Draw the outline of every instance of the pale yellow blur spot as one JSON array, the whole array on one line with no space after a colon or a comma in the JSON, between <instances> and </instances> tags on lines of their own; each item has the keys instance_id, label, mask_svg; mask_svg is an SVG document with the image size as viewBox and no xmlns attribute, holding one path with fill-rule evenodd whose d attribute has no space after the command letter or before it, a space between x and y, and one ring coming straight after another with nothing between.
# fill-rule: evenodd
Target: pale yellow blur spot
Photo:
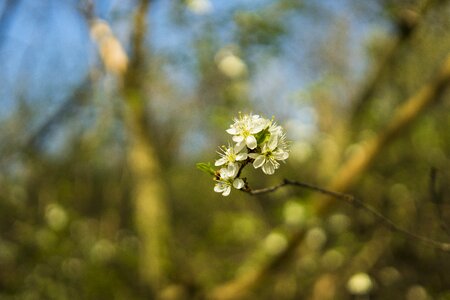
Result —
<instances>
[{"instance_id":1,"label":"pale yellow blur spot","mask_svg":"<svg viewBox=\"0 0 450 300\"><path fill-rule=\"evenodd\" d=\"M310 229L306 234L305 240L306 244L311 250L315 250L317 251L321 249L325 244L327 240L327 236L325 232L322 228L318 227L317 227Z\"/></svg>"},{"instance_id":2,"label":"pale yellow blur spot","mask_svg":"<svg viewBox=\"0 0 450 300\"><path fill-rule=\"evenodd\" d=\"M372 280L368 274L364 273L357 273L352 276L347 283L347 289L351 294L358 295L363 295L367 294L371 291L373 287L373 283Z\"/></svg>"},{"instance_id":3,"label":"pale yellow blur spot","mask_svg":"<svg viewBox=\"0 0 450 300\"><path fill-rule=\"evenodd\" d=\"M427 300L431 299L428 295L427 291L426 290L423 286L419 285L412 285L408 290L406 294L406 300Z\"/></svg>"},{"instance_id":4,"label":"pale yellow blur spot","mask_svg":"<svg viewBox=\"0 0 450 300\"><path fill-rule=\"evenodd\" d=\"M286 248L288 243L286 237L280 233L274 232L267 236L264 242L264 247L268 254L275 255L281 252Z\"/></svg>"},{"instance_id":5,"label":"pale yellow blur spot","mask_svg":"<svg viewBox=\"0 0 450 300\"><path fill-rule=\"evenodd\" d=\"M243 76L247 74L247 66L243 60L235 54L230 49L226 48L218 52L215 58L216 63L218 68L221 73L230 78L238 78Z\"/></svg>"},{"instance_id":6,"label":"pale yellow blur spot","mask_svg":"<svg viewBox=\"0 0 450 300\"><path fill-rule=\"evenodd\" d=\"M197 14L201 15L206 14L212 11L212 7L213 9L211 2L208 0L188 0L186 4L188 9Z\"/></svg>"},{"instance_id":7,"label":"pale yellow blur spot","mask_svg":"<svg viewBox=\"0 0 450 300\"><path fill-rule=\"evenodd\" d=\"M108 240L104 239L100 239L102 240L97 241L91 249L90 254L92 260L96 262L104 263L111 260L115 254L116 250L116 249L113 243Z\"/></svg>"},{"instance_id":8,"label":"pale yellow blur spot","mask_svg":"<svg viewBox=\"0 0 450 300\"><path fill-rule=\"evenodd\" d=\"M329 250L322 256L321 261L322 265L329 270L336 270L344 264L345 258L343 254L335 249L330 249L332 250Z\"/></svg>"},{"instance_id":9,"label":"pale yellow blur spot","mask_svg":"<svg viewBox=\"0 0 450 300\"><path fill-rule=\"evenodd\" d=\"M62 230L67 225L68 221L68 217L66 212L60 205L56 204L49 204L46 208L45 218L46 218L47 223L52 230L58 231Z\"/></svg>"},{"instance_id":10,"label":"pale yellow blur spot","mask_svg":"<svg viewBox=\"0 0 450 300\"><path fill-rule=\"evenodd\" d=\"M300 226L304 224L306 220L306 212L304 206L294 201L288 201L284 206L283 212L283 216L286 224L294 226Z\"/></svg>"},{"instance_id":11,"label":"pale yellow blur spot","mask_svg":"<svg viewBox=\"0 0 450 300\"><path fill-rule=\"evenodd\" d=\"M128 63L128 58L125 51L120 43L111 30L108 24L101 20L97 19L92 21L91 28L91 35L93 39L97 42L99 48L99 52L106 69L110 72L117 75L123 75L127 69Z\"/></svg>"}]
</instances>

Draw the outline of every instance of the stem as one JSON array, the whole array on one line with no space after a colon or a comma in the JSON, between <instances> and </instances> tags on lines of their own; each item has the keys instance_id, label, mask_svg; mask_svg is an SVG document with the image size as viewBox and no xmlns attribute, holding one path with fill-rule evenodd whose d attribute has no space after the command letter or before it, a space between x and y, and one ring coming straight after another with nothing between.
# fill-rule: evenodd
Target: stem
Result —
<instances>
[{"instance_id":1,"label":"stem","mask_svg":"<svg viewBox=\"0 0 450 300\"><path fill-rule=\"evenodd\" d=\"M392 230L399 232L411 239L418 240L430 246L446 252L450 252L450 243L440 242L412 232L400 227L393 221L386 217L371 206L365 203L359 199L351 195L328 190L314 185L302 182L286 179L281 183L271 187L253 190L249 186L243 191L252 195L256 195L275 191L280 188L288 185L302 187L322 194L327 195L339 200L343 200L357 208L360 208L368 212L380 221L386 226Z\"/></svg>"},{"instance_id":2,"label":"stem","mask_svg":"<svg viewBox=\"0 0 450 300\"><path fill-rule=\"evenodd\" d=\"M249 160L248 159L244 161L242 165L241 165L235 178L239 178L241 174L241 173L244 168L249 162Z\"/></svg>"}]
</instances>

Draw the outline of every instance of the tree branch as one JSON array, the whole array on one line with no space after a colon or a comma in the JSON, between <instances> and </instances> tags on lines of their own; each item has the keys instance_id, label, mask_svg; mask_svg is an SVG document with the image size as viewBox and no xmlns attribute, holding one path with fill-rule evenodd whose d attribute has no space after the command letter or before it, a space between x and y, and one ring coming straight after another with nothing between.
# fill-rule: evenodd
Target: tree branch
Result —
<instances>
[{"instance_id":1,"label":"tree branch","mask_svg":"<svg viewBox=\"0 0 450 300\"><path fill-rule=\"evenodd\" d=\"M302 182L286 179L281 183L271 187L253 190L249 188L243 191L253 195L255 195L273 192L285 186L295 186L312 190L339 200L342 200L354 206L354 207L362 209L369 213L384 224L384 225L393 230L403 234L409 238L414 240L418 240L429 246L446 252L450 252L450 243L441 242L416 234L398 226L395 222L388 218L371 206L352 195L328 190L314 185Z\"/></svg>"},{"instance_id":2,"label":"tree branch","mask_svg":"<svg viewBox=\"0 0 450 300\"><path fill-rule=\"evenodd\" d=\"M356 181L371 165L379 156L383 149L423 113L428 106L441 97L445 88L450 80L450 54L444 61L440 70L434 79L424 85L418 92L408 99L399 107L394 115L383 130L377 135L361 144L361 150L356 153L351 157L340 167L331 183L327 185L327 190L332 191L336 190L345 191L349 189ZM210 298L215 299L239 299L243 291L247 291L253 288L268 275L267 269L263 266L260 268L248 273L241 274L232 280L217 287L210 293ZM337 198L332 195L322 193L323 197L314 199L314 213L319 216L324 216L332 207ZM299 229L289 240L287 249L295 248L300 244L303 239L304 232ZM292 251L285 250L266 263L267 266L277 261L277 257L288 256Z\"/></svg>"},{"instance_id":3,"label":"tree branch","mask_svg":"<svg viewBox=\"0 0 450 300\"><path fill-rule=\"evenodd\" d=\"M370 102L376 90L389 68L394 62L400 50L411 38L426 14L433 6L445 1L446 0L426 0L417 11L406 9L400 12L395 21L398 34L387 48L386 51L373 67L373 69L363 85L362 89L358 92L352 101L354 103L354 107L351 118L351 122L353 125L359 122L364 109Z\"/></svg>"},{"instance_id":4,"label":"tree branch","mask_svg":"<svg viewBox=\"0 0 450 300\"><path fill-rule=\"evenodd\" d=\"M373 137L364 142L360 143L361 148L340 167L331 183L327 186L329 190L339 190L344 191L354 184L359 176L369 168L385 147L411 125L425 110L429 106L440 98L448 84L450 80L450 53L445 59L436 77L424 85L413 96L408 99L399 107L383 130ZM320 215L325 214L331 207L333 201L329 197L318 203L315 208L316 212Z\"/></svg>"},{"instance_id":5,"label":"tree branch","mask_svg":"<svg viewBox=\"0 0 450 300\"><path fill-rule=\"evenodd\" d=\"M90 26L91 35L97 44L101 60L107 71L117 76L119 80L119 90L125 102L124 121L129 139L127 151L127 160L133 182L133 189L132 194L134 205L134 215L135 223L142 245L140 253L140 268L142 280L156 292L162 288L168 281L167 275L171 260L169 258L169 241L170 235L169 216L167 204L167 190L163 179L161 165L156 150L147 109L148 99L145 88L149 84L147 73L147 62L148 56L145 41L148 32L147 17L151 0L139 0L132 19L131 44L129 57L107 22L96 18L93 13L93 0L86 0L86 5L83 11Z\"/></svg>"}]
</instances>

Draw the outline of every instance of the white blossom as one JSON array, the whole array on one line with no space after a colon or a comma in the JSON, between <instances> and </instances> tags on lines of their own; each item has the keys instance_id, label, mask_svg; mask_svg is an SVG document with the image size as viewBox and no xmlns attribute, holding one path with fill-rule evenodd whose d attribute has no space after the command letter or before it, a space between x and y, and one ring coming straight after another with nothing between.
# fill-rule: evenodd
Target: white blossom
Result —
<instances>
[{"instance_id":1,"label":"white blossom","mask_svg":"<svg viewBox=\"0 0 450 300\"><path fill-rule=\"evenodd\" d=\"M232 140L237 143L235 147L239 150L246 146L250 149L254 150L257 146L257 141L254 135L264 130L271 122L266 119L262 118L258 115L251 115L240 115L239 118L234 119L234 122L226 132L233 135Z\"/></svg>"},{"instance_id":2,"label":"white blossom","mask_svg":"<svg viewBox=\"0 0 450 300\"><path fill-rule=\"evenodd\" d=\"M226 132L231 135L233 143L228 145L228 147L222 146L218 152L220 157L215 161L214 165L221 168L215 171L209 164L201 164L200 169L214 175L215 184L214 191L220 193L224 196L228 196L231 192L232 188L241 189L246 187L245 181L237 176L243 168L248 164L252 164L255 169L261 168L264 173L269 175L274 174L275 170L279 168L280 162L286 160L289 156L289 152L284 129L274 121L252 114L239 114L238 118L235 118Z\"/></svg>"},{"instance_id":3,"label":"white blossom","mask_svg":"<svg viewBox=\"0 0 450 300\"><path fill-rule=\"evenodd\" d=\"M275 122L271 122L268 131L269 129L270 134L273 135L282 136L284 133L283 128Z\"/></svg>"},{"instance_id":4,"label":"white blossom","mask_svg":"<svg viewBox=\"0 0 450 300\"><path fill-rule=\"evenodd\" d=\"M214 191L218 193L222 193L223 196L227 196L230 194L232 185L235 189L239 189L243 188L245 184L243 180L239 178L235 178L238 172L238 169L230 166L226 167L228 168L221 168L219 171L219 175L217 180L216 178L216 184L214 188Z\"/></svg>"},{"instance_id":5,"label":"white blossom","mask_svg":"<svg viewBox=\"0 0 450 300\"><path fill-rule=\"evenodd\" d=\"M274 173L276 169L278 169L280 165L278 161L283 161L287 159L289 155L287 148L287 144L285 140L285 135L278 136L276 133L270 136L269 140L261 146L261 153L250 153L249 156L254 159L253 165L255 169L262 167L263 173L270 175Z\"/></svg>"},{"instance_id":6,"label":"white blossom","mask_svg":"<svg viewBox=\"0 0 450 300\"><path fill-rule=\"evenodd\" d=\"M230 166L234 169L238 169L239 167L238 161L243 161L248 158L247 149L243 149L241 152L237 151L236 147L230 146L229 144L228 148L222 147L218 153L218 154L222 157L215 161L215 166L221 166L226 165L230 167Z\"/></svg>"}]
</instances>

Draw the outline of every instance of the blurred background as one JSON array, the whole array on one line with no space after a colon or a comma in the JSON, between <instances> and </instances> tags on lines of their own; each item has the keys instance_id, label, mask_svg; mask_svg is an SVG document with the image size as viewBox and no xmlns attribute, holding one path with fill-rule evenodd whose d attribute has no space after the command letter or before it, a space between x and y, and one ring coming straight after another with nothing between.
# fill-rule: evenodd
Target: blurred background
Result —
<instances>
[{"instance_id":1,"label":"blurred background","mask_svg":"<svg viewBox=\"0 0 450 300\"><path fill-rule=\"evenodd\" d=\"M228 198L213 192L214 181L194 167L197 162L217 160L217 146L228 143L225 131L239 111L274 117L286 129L291 145L290 157L272 177L246 170L250 184L256 188L271 186L286 178L307 182L356 196L408 231L439 241L450 241L450 94L446 86L450 79L450 2L442 0L385 0L367 1L345 0L184 0L137 0L129 1L107 0L0 0L0 299L446 299L450 299L450 254L391 230L367 212L299 188L290 187L255 197L234 190Z\"/></svg>"}]
</instances>

